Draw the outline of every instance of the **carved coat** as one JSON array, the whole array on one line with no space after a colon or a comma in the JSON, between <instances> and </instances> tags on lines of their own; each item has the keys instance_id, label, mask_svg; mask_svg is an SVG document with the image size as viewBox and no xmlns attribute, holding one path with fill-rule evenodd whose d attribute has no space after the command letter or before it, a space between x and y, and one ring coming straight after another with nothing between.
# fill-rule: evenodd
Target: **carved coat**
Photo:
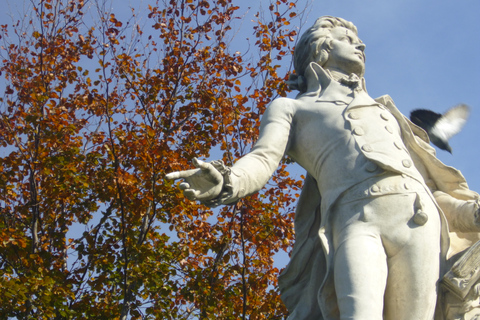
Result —
<instances>
[{"instance_id":1,"label":"carved coat","mask_svg":"<svg viewBox=\"0 0 480 320\"><path fill-rule=\"evenodd\" d=\"M449 222L462 231L468 232L475 231L472 212L477 208L478 194L469 190L464 178L458 170L444 165L435 156L435 151L428 143L428 137L424 131L412 123L400 113L388 95L373 101L364 90L364 82L360 84L360 90L353 90L337 82L317 64L312 63L306 73L309 87L306 93L294 99L276 99L263 115L259 139L250 153L238 161L231 169L232 195L224 203L230 203L241 197L258 191L268 181L284 154L288 154L309 172L297 208L295 222L296 239L290 263L280 276L279 281L282 298L290 313L290 320L313 319L337 319L338 313L332 277L329 272L333 255L329 233L328 216L331 207L344 192L382 171L393 172L416 180L423 184L444 210ZM448 246L448 228L443 212L439 210L443 221L441 245L443 261L446 260ZM362 117L367 117L365 121L360 121Z\"/></svg>"}]
</instances>

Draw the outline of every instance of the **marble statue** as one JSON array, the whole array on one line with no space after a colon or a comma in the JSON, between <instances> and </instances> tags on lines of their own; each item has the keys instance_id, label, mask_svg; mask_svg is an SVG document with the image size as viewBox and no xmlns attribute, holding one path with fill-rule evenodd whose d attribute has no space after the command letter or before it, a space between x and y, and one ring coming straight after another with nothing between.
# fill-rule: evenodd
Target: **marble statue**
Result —
<instances>
[{"instance_id":1,"label":"marble statue","mask_svg":"<svg viewBox=\"0 0 480 320\"><path fill-rule=\"evenodd\" d=\"M271 103L262 118L259 137L253 149L231 167L225 167L221 161L205 162L194 159L195 169L170 173L166 179L183 179L179 186L189 200L198 200L208 205L232 204L240 198L258 191L267 183L285 153L306 170L307 174L296 212L295 223L296 238L290 262L279 278L281 296L289 311L289 320L337 319L374 320L378 319L411 320L445 319L443 306L436 302L440 296L440 279L446 272L450 233L456 231L466 234L480 232L479 195L469 189L463 176L456 169L446 166L437 159L426 132L412 123L400 113L389 96L372 99L367 93L363 76L365 69L365 45L359 39L356 28L352 23L340 18L325 16L320 18L302 36L294 52L295 73L289 80L290 86L300 92L295 99L279 98Z\"/></svg>"}]
</instances>

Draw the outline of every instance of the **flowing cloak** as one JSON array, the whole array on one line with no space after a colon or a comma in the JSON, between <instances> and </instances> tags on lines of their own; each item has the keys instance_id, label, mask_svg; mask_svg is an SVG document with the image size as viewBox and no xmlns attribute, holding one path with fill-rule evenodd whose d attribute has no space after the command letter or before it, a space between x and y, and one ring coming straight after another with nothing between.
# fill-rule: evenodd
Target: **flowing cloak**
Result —
<instances>
[{"instance_id":1,"label":"flowing cloak","mask_svg":"<svg viewBox=\"0 0 480 320\"><path fill-rule=\"evenodd\" d=\"M321 203L321 196L315 180L311 175L307 175L296 211L295 222L295 229L296 239L289 264L279 277L279 285L282 299L290 313L289 320L308 320L312 319L327 320L333 320L338 319L338 310L331 268L331 263L333 256L329 234L328 216L331 204L326 205ZM471 232L476 230L467 230L472 223L472 215L463 214L467 211L466 204L476 203L480 196L475 192L470 190L463 175L455 168L444 165L435 155L435 151L429 144L429 138L425 131L415 125L398 111L390 97L386 95L375 100L387 108L397 120L401 129L403 140L417 168L425 168L420 171L438 203L442 222L441 246L442 250L441 273L445 272L445 264L449 247L449 226L447 222L461 231Z\"/></svg>"}]
</instances>

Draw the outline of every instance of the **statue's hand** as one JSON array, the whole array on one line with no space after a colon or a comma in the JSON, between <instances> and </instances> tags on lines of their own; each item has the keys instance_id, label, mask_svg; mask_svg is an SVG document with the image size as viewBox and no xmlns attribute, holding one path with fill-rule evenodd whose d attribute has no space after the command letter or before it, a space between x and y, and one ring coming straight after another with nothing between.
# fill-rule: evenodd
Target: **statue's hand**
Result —
<instances>
[{"instance_id":1,"label":"statue's hand","mask_svg":"<svg viewBox=\"0 0 480 320\"><path fill-rule=\"evenodd\" d=\"M223 176L213 165L194 158L192 162L197 169L173 172L166 175L165 178L169 180L173 180L181 178L185 180L179 186L183 191L186 198L193 201L197 200L201 201L214 199L221 193L223 186Z\"/></svg>"}]
</instances>

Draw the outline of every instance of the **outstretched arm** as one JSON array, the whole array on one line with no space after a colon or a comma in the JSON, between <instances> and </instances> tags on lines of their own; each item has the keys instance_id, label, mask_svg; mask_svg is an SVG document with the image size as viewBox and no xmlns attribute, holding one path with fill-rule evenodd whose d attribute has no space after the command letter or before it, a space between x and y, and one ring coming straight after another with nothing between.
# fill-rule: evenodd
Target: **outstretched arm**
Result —
<instances>
[{"instance_id":1,"label":"outstretched arm","mask_svg":"<svg viewBox=\"0 0 480 320\"><path fill-rule=\"evenodd\" d=\"M285 98L275 99L267 109L262 118L259 137L252 151L237 161L231 169L222 170L220 166L199 161L195 159L193 163L198 169L175 172L166 175L166 179L185 179L179 186L183 191L186 197L191 200L198 200L209 206L232 203L240 198L258 191L265 185L277 167L287 148L291 129L293 116L294 100Z\"/></svg>"},{"instance_id":2,"label":"outstretched arm","mask_svg":"<svg viewBox=\"0 0 480 320\"><path fill-rule=\"evenodd\" d=\"M292 123L295 111L295 106L296 100L285 98L280 98L273 101L263 115L258 139L252 150L246 155L237 161L231 169L230 177L232 189L232 196L224 203L231 203L244 196L252 194L260 190L268 181L277 168L279 163L284 155L288 150L288 145L290 137L294 130Z\"/></svg>"}]
</instances>

